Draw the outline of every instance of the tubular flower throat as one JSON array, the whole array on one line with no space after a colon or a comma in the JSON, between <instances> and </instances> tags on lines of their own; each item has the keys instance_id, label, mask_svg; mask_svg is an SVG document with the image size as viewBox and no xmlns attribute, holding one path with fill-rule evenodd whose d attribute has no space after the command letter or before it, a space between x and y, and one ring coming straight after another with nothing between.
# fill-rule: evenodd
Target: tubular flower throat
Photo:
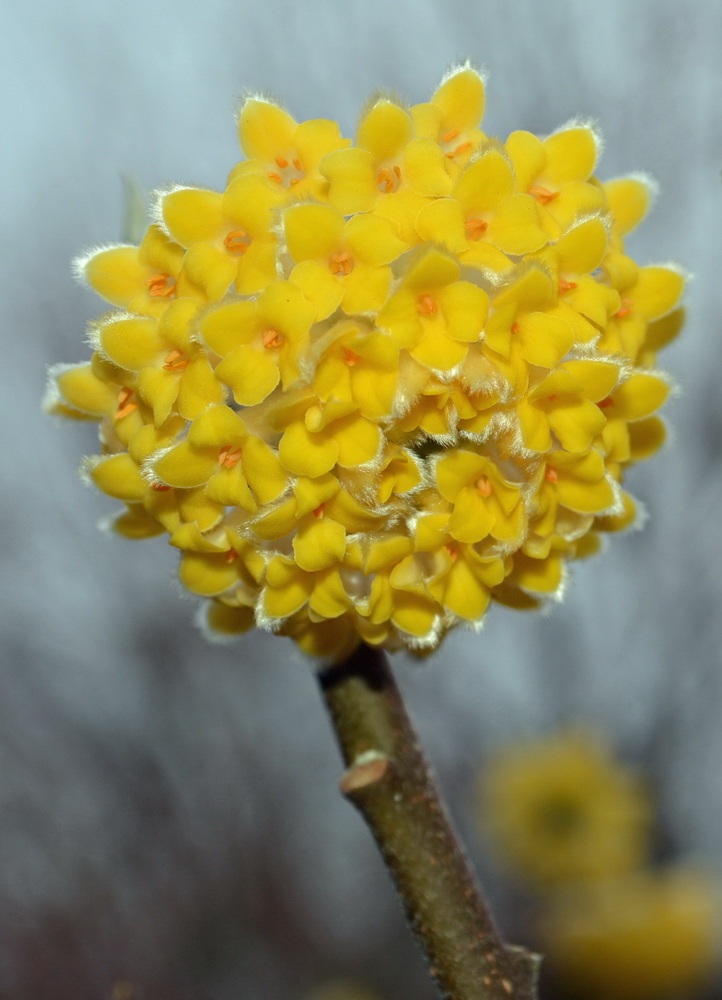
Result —
<instances>
[{"instance_id":1,"label":"tubular flower throat","mask_svg":"<svg viewBox=\"0 0 722 1000\"><path fill-rule=\"evenodd\" d=\"M670 390L669 381L656 370L656 353L679 332L683 278L673 266L639 266L624 253L624 237L641 221L651 202L651 182L637 175L601 183L594 174L600 141L592 125L574 122L543 139L519 130L502 141L482 133L484 82L470 65L452 69L427 103L410 107L380 95L366 108L352 143L331 120L296 121L266 97L249 97L239 111L238 130L243 154L222 192L182 186L157 193L152 223L138 246L116 245L93 251L77 261L77 271L111 306L90 328L91 360L53 369L49 409L63 416L100 421L101 455L85 461L85 474L99 489L126 504L114 527L129 539L164 534L180 553L180 580L205 600L208 625L228 635L257 626L294 638L309 655L344 657L359 643L427 651L455 624L479 625L491 600L522 609L561 595L568 561L594 553L601 534L633 524L636 505L622 487L627 467L655 452L666 436L658 412Z\"/></svg>"}]
</instances>

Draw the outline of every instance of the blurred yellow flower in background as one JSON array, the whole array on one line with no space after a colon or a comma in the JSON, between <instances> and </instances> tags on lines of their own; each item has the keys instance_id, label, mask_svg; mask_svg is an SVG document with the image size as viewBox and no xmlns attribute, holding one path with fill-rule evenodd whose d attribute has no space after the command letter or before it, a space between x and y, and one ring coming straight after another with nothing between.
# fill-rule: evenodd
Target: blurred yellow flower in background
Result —
<instances>
[{"instance_id":1,"label":"blurred yellow flower in background","mask_svg":"<svg viewBox=\"0 0 722 1000\"><path fill-rule=\"evenodd\" d=\"M640 267L624 253L624 237L642 220L651 200L651 184L637 175L602 184L594 174L600 143L594 127L573 121L545 139L518 130L501 142L480 131L486 89L481 75L467 63L451 70L428 102L410 108L382 94L368 104L352 143L331 120L296 121L272 100L252 95L241 107L237 126L244 159L233 168L223 192L178 186L156 194L152 223L138 246L107 246L82 256L76 271L113 309L90 326L91 361L52 370L48 409L63 416L100 422L101 454L85 462L85 474L97 487L126 505L114 527L129 539L164 534L181 553L181 581L206 600L208 626L227 635L257 626L292 637L311 655L334 659L347 654L361 641L388 648L433 649L453 625L479 626L491 600L526 609L562 595L568 562L596 551L599 532L623 529L635 520L635 503L622 488L627 469L664 443L664 427L657 415L669 392L669 380L656 369L656 352L677 333L684 279L673 266ZM608 847L597 864L619 865Z\"/></svg>"},{"instance_id":2,"label":"blurred yellow flower in background","mask_svg":"<svg viewBox=\"0 0 722 1000\"><path fill-rule=\"evenodd\" d=\"M380 1000L379 996L360 984L347 979L335 979L314 990L307 996L307 1000Z\"/></svg>"},{"instance_id":3,"label":"blurred yellow flower in background","mask_svg":"<svg viewBox=\"0 0 722 1000\"><path fill-rule=\"evenodd\" d=\"M577 729L505 748L486 763L479 781L479 809L481 821L506 867L520 878L540 887L562 884L600 882L631 872L648 858L651 804L638 776L614 760L607 746L592 734Z\"/></svg>"},{"instance_id":4,"label":"blurred yellow flower in background","mask_svg":"<svg viewBox=\"0 0 722 1000\"><path fill-rule=\"evenodd\" d=\"M709 872L679 866L656 872L640 872L618 881L568 894L560 894L542 912L539 923L540 940L545 956L559 982L579 995L597 1000L661 1000L668 997L687 997L706 986L720 966L720 884Z\"/></svg>"}]
</instances>

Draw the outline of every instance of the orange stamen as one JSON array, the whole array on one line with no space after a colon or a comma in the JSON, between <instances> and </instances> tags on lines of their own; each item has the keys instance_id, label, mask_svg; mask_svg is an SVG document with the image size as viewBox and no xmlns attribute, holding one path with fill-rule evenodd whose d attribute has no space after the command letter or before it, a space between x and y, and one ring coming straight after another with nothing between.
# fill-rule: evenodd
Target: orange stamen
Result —
<instances>
[{"instance_id":1,"label":"orange stamen","mask_svg":"<svg viewBox=\"0 0 722 1000\"><path fill-rule=\"evenodd\" d=\"M262 333L262 343L265 348L274 349L282 347L285 339L282 333L276 329L269 327Z\"/></svg>"},{"instance_id":2,"label":"orange stamen","mask_svg":"<svg viewBox=\"0 0 722 1000\"><path fill-rule=\"evenodd\" d=\"M448 158L453 158L463 152L472 147L473 143L470 141L468 141L463 143L458 146L452 151L446 153L445 156Z\"/></svg>"},{"instance_id":3,"label":"orange stamen","mask_svg":"<svg viewBox=\"0 0 722 1000\"><path fill-rule=\"evenodd\" d=\"M520 332L520 328L518 322L514 322L511 326L510 331L513 334L517 334Z\"/></svg>"},{"instance_id":4,"label":"orange stamen","mask_svg":"<svg viewBox=\"0 0 722 1000\"><path fill-rule=\"evenodd\" d=\"M484 497L490 496L492 492L492 485L489 479L486 475L483 475L477 480L476 485L477 491Z\"/></svg>"},{"instance_id":5,"label":"orange stamen","mask_svg":"<svg viewBox=\"0 0 722 1000\"><path fill-rule=\"evenodd\" d=\"M175 349L166 356L163 368L164 370L172 372L180 372L186 369L189 363L189 359L179 350Z\"/></svg>"},{"instance_id":6,"label":"orange stamen","mask_svg":"<svg viewBox=\"0 0 722 1000\"><path fill-rule=\"evenodd\" d=\"M268 178L282 184L282 178L280 174L276 172L267 172Z\"/></svg>"},{"instance_id":7,"label":"orange stamen","mask_svg":"<svg viewBox=\"0 0 722 1000\"><path fill-rule=\"evenodd\" d=\"M553 192L544 187L533 185L528 188L530 194L542 204L545 205L549 203L558 197L559 191Z\"/></svg>"},{"instance_id":8,"label":"orange stamen","mask_svg":"<svg viewBox=\"0 0 722 1000\"><path fill-rule=\"evenodd\" d=\"M460 131L458 128L453 128L448 131L442 136L442 142L450 142L459 135Z\"/></svg>"},{"instance_id":9,"label":"orange stamen","mask_svg":"<svg viewBox=\"0 0 722 1000\"><path fill-rule=\"evenodd\" d=\"M598 402L597 405L600 409L605 409L613 405L615 403L611 397L606 397L606 398Z\"/></svg>"},{"instance_id":10,"label":"orange stamen","mask_svg":"<svg viewBox=\"0 0 722 1000\"><path fill-rule=\"evenodd\" d=\"M567 281L567 280L560 278L558 284L558 289L560 293L566 292L577 288L578 287L576 282Z\"/></svg>"},{"instance_id":11,"label":"orange stamen","mask_svg":"<svg viewBox=\"0 0 722 1000\"><path fill-rule=\"evenodd\" d=\"M401 176L401 171L399 166L395 165L393 169L394 173L398 180Z\"/></svg>"},{"instance_id":12,"label":"orange stamen","mask_svg":"<svg viewBox=\"0 0 722 1000\"><path fill-rule=\"evenodd\" d=\"M487 222L476 217L471 217L465 221L465 231L468 238L472 240L478 240L485 233L488 228L488 222Z\"/></svg>"},{"instance_id":13,"label":"orange stamen","mask_svg":"<svg viewBox=\"0 0 722 1000\"><path fill-rule=\"evenodd\" d=\"M419 295L417 300L418 304L418 312L422 315L435 315L438 311L438 303L427 293Z\"/></svg>"},{"instance_id":14,"label":"orange stamen","mask_svg":"<svg viewBox=\"0 0 722 1000\"><path fill-rule=\"evenodd\" d=\"M228 552L226 558L227 563L232 563L239 558L239 553L235 550L231 548Z\"/></svg>"},{"instance_id":15,"label":"orange stamen","mask_svg":"<svg viewBox=\"0 0 722 1000\"><path fill-rule=\"evenodd\" d=\"M344 362L350 367L354 366L360 359L360 357L358 354L347 347L343 346L343 352Z\"/></svg>"},{"instance_id":16,"label":"orange stamen","mask_svg":"<svg viewBox=\"0 0 722 1000\"><path fill-rule=\"evenodd\" d=\"M133 390L129 388L123 388L118 395L118 408L113 419L118 420L123 418L132 412L137 409L137 403L131 401L133 394Z\"/></svg>"},{"instance_id":17,"label":"orange stamen","mask_svg":"<svg viewBox=\"0 0 722 1000\"><path fill-rule=\"evenodd\" d=\"M379 171L376 177L376 186L384 193L390 193L394 191L395 187L394 177L390 169L384 168Z\"/></svg>"},{"instance_id":18,"label":"orange stamen","mask_svg":"<svg viewBox=\"0 0 722 1000\"><path fill-rule=\"evenodd\" d=\"M288 167L289 161L283 157L277 156L275 159L276 164L282 169Z\"/></svg>"},{"instance_id":19,"label":"orange stamen","mask_svg":"<svg viewBox=\"0 0 722 1000\"><path fill-rule=\"evenodd\" d=\"M318 519L322 517L324 513L325 507L325 503L321 502L313 511L313 515Z\"/></svg>"},{"instance_id":20,"label":"orange stamen","mask_svg":"<svg viewBox=\"0 0 722 1000\"><path fill-rule=\"evenodd\" d=\"M172 488L170 486L159 482L155 482L150 485L151 489L157 492L163 492L168 491Z\"/></svg>"},{"instance_id":21,"label":"orange stamen","mask_svg":"<svg viewBox=\"0 0 722 1000\"><path fill-rule=\"evenodd\" d=\"M233 447L229 445L225 445L219 452L219 464L224 467L231 469L235 467L240 459L242 451L241 447Z\"/></svg>"},{"instance_id":22,"label":"orange stamen","mask_svg":"<svg viewBox=\"0 0 722 1000\"><path fill-rule=\"evenodd\" d=\"M546 480L551 483L558 483L558 474L557 470L552 467L547 467L545 475Z\"/></svg>"},{"instance_id":23,"label":"orange stamen","mask_svg":"<svg viewBox=\"0 0 722 1000\"><path fill-rule=\"evenodd\" d=\"M349 252L344 250L333 253L329 259L329 267L332 273L341 276L346 276L353 270L354 264L353 258Z\"/></svg>"},{"instance_id":24,"label":"orange stamen","mask_svg":"<svg viewBox=\"0 0 722 1000\"><path fill-rule=\"evenodd\" d=\"M175 281L170 275L164 274L157 274L147 279L147 283L150 295L154 297L173 297L175 294Z\"/></svg>"},{"instance_id":25,"label":"orange stamen","mask_svg":"<svg viewBox=\"0 0 722 1000\"><path fill-rule=\"evenodd\" d=\"M250 246L251 239L245 231L241 230L237 230L228 233L224 240L224 245L229 252L243 254L247 252Z\"/></svg>"},{"instance_id":26,"label":"orange stamen","mask_svg":"<svg viewBox=\"0 0 722 1000\"><path fill-rule=\"evenodd\" d=\"M456 562L459 554L458 549L455 545L449 543L444 546L449 556L452 563Z\"/></svg>"},{"instance_id":27,"label":"orange stamen","mask_svg":"<svg viewBox=\"0 0 722 1000\"><path fill-rule=\"evenodd\" d=\"M548 401L557 401L559 397L558 398L558 394L551 394L547 397L546 397Z\"/></svg>"},{"instance_id":28,"label":"orange stamen","mask_svg":"<svg viewBox=\"0 0 722 1000\"><path fill-rule=\"evenodd\" d=\"M618 318L622 318L627 316L632 313L632 306L633 304L631 300L627 298L621 298L622 306L615 315Z\"/></svg>"},{"instance_id":29,"label":"orange stamen","mask_svg":"<svg viewBox=\"0 0 722 1000\"><path fill-rule=\"evenodd\" d=\"M300 182L300 178L295 177L290 179L289 184L290 188L295 186Z\"/></svg>"},{"instance_id":30,"label":"orange stamen","mask_svg":"<svg viewBox=\"0 0 722 1000\"><path fill-rule=\"evenodd\" d=\"M302 166L301 162L299 158L294 158L292 162L293 162L293 166L299 171L302 171Z\"/></svg>"}]
</instances>

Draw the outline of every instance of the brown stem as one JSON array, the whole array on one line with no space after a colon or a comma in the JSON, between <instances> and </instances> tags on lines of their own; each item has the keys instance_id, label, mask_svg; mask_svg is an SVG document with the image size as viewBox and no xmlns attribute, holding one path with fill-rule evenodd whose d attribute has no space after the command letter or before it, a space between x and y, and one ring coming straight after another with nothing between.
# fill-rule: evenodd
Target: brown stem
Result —
<instances>
[{"instance_id":1,"label":"brown stem","mask_svg":"<svg viewBox=\"0 0 722 1000\"><path fill-rule=\"evenodd\" d=\"M363 645L344 663L320 673L320 684L347 767L340 784L342 793L357 807L371 829L394 882L415 935L424 952L441 996L447 1000L535 1000L538 958L522 949L505 945L496 930L477 883L455 835L383 653Z\"/></svg>"}]
</instances>

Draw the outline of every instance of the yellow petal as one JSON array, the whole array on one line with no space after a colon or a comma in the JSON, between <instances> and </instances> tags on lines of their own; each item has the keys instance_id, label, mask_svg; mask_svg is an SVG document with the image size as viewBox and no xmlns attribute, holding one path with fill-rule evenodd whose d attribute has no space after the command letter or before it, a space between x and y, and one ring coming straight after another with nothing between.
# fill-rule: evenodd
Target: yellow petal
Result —
<instances>
[{"instance_id":1,"label":"yellow petal","mask_svg":"<svg viewBox=\"0 0 722 1000\"><path fill-rule=\"evenodd\" d=\"M270 503L278 498L286 490L288 483L288 477L282 466L277 453L267 444L259 438L252 435L244 442L242 454L242 463L243 471L250 486L258 500L262 504Z\"/></svg>"},{"instance_id":2,"label":"yellow petal","mask_svg":"<svg viewBox=\"0 0 722 1000\"><path fill-rule=\"evenodd\" d=\"M224 358L228 353L241 344L248 343L255 335L257 331L256 304L252 301L238 301L219 306L213 309L203 317L200 326L202 337L209 349Z\"/></svg>"},{"instance_id":3,"label":"yellow petal","mask_svg":"<svg viewBox=\"0 0 722 1000\"><path fill-rule=\"evenodd\" d=\"M492 145L476 159L472 160L459 176L454 187L454 196L460 204L465 216L482 212L495 210L502 201L515 193L515 183L513 169L510 161L503 151Z\"/></svg>"},{"instance_id":4,"label":"yellow petal","mask_svg":"<svg viewBox=\"0 0 722 1000\"><path fill-rule=\"evenodd\" d=\"M343 560L346 544L346 534L343 527L329 517L316 517L312 515L299 528L293 540L293 546L296 562L302 569L311 572L325 569Z\"/></svg>"},{"instance_id":5,"label":"yellow petal","mask_svg":"<svg viewBox=\"0 0 722 1000\"><path fill-rule=\"evenodd\" d=\"M243 345L234 349L215 369L216 378L231 387L236 402L243 406L252 406L263 401L279 383L280 377L277 358L271 350L259 350L249 345Z\"/></svg>"},{"instance_id":6,"label":"yellow petal","mask_svg":"<svg viewBox=\"0 0 722 1000\"><path fill-rule=\"evenodd\" d=\"M89 468L89 475L95 485L102 491L112 497L128 502L139 501L143 499L148 491L148 485L143 479L136 464L128 454L123 453L103 458Z\"/></svg>"},{"instance_id":7,"label":"yellow petal","mask_svg":"<svg viewBox=\"0 0 722 1000\"><path fill-rule=\"evenodd\" d=\"M138 371L154 363L163 349L163 344L157 333L157 320L137 317L114 320L100 327L99 332L99 345L102 352L110 361L122 368L132 371Z\"/></svg>"},{"instance_id":8,"label":"yellow petal","mask_svg":"<svg viewBox=\"0 0 722 1000\"><path fill-rule=\"evenodd\" d=\"M535 135L526 131L520 130L511 133L504 144L504 148L512 163L516 177L518 191L526 192L541 171L546 161L546 155L543 142Z\"/></svg>"},{"instance_id":9,"label":"yellow petal","mask_svg":"<svg viewBox=\"0 0 722 1000\"><path fill-rule=\"evenodd\" d=\"M631 291L631 296L634 308L648 320L657 319L671 311L678 303L684 289L685 280L683 275L677 271L670 268L658 266L640 267L637 284Z\"/></svg>"},{"instance_id":10,"label":"yellow petal","mask_svg":"<svg viewBox=\"0 0 722 1000\"><path fill-rule=\"evenodd\" d=\"M343 289L342 308L347 315L377 313L387 300L393 276L390 267L375 267L363 264L358 262L353 270L343 281L338 283Z\"/></svg>"},{"instance_id":11,"label":"yellow petal","mask_svg":"<svg viewBox=\"0 0 722 1000\"><path fill-rule=\"evenodd\" d=\"M602 411L593 403L588 400L581 400L580 402L554 407L549 414L549 422L564 449L574 453L585 452L590 446L593 439L604 427L606 419Z\"/></svg>"},{"instance_id":12,"label":"yellow petal","mask_svg":"<svg viewBox=\"0 0 722 1000\"><path fill-rule=\"evenodd\" d=\"M244 423L240 416L228 406L217 405L209 408L199 415L190 428L188 438L194 448L201 448L219 449L227 445L237 445L244 441L248 434Z\"/></svg>"},{"instance_id":13,"label":"yellow petal","mask_svg":"<svg viewBox=\"0 0 722 1000\"><path fill-rule=\"evenodd\" d=\"M254 240L258 236L266 235L275 221L275 210L282 202L282 197L277 189L267 179L256 174L250 174L238 178L230 183L222 196L222 216L232 220Z\"/></svg>"},{"instance_id":14,"label":"yellow petal","mask_svg":"<svg viewBox=\"0 0 722 1000\"><path fill-rule=\"evenodd\" d=\"M392 224L386 220L370 214L356 214L345 225L345 240L352 255L367 264L374 266L385 265L394 260L407 249L407 244L399 239Z\"/></svg>"},{"instance_id":15,"label":"yellow petal","mask_svg":"<svg viewBox=\"0 0 722 1000\"><path fill-rule=\"evenodd\" d=\"M520 350L522 357L531 364L550 369L554 367L567 352L574 342L574 333L568 323L556 316L541 312L533 312L523 316L518 323L519 331L517 335L521 342Z\"/></svg>"},{"instance_id":16,"label":"yellow petal","mask_svg":"<svg viewBox=\"0 0 722 1000\"><path fill-rule=\"evenodd\" d=\"M440 290L438 298L447 326L447 335L455 340L472 343L480 340L488 312L488 297L482 289L468 281L457 281Z\"/></svg>"},{"instance_id":17,"label":"yellow petal","mask_svg":"<svg viewBox=\"0 0 722 1000\"><path fill-rule=\"evenodd\" d=\"M469 621L477 621L482 617L488 606L490 599L490 592L475 576L466 560L459 557L449 570L445 583L442 602L445 608L462 618Z\"/></svg>"},{"instance_id":18,"label":"yellow petal","mask_svg":"<svg viewBox=\"0 0 722 1000\"><path fill-rule=\"evenodd\" d=\"M329 180L328 200L331 205L344 215L360 212L366 212L372 209L379 195L373 172L373 156L369 150L354 148L335 151L328 154L322 159L319 167L321 174Z\"/></svg>"},{"instance_id":19,"label":"yellow petal","mask_svg":"<svg viewBox=\"0 0 722 1000\"><path fill-rule=\"evenodd\" d=\"M620 376L620 367L613 362L589 360L571 360L564 363L564 369L576 379L586 397L594 402L598 402L606 398L614 388Z\"/></svg>"},{"instance_id":20,"label":"yellow petal","mask_svg":"<svg viewBox=\"0 0 722 1000\"><path fill-rule=\"evenodd\" d=\"M152 465L153 472L156 478L167 485L179 488L189 488L205 484L218 466L217 457L193 448L188 441L182 441L160 456Z\"/></svg>"},{"instance_id":21,"label":"yellow petal","mask_svg":"<svg viewBox=\"0 0 722 1000\"><path fill-rule=\"evenodd\" d=\"M556 243L556 249L559 256L559 268L560 272L584 273L593 271L597 268L603 259L606 252L608 241L607 227L602 219L597 217L586 220L574 226L563 235Z\"/></svg>"},{"instance_id":22,"label":"yellow petal","mask_svg":"<svg viewBox=\"0 0 722 1000\"><path fill-rule=\"evenodd\" d=\"M386 160L397 156L410 139L412 132L412 123L408 112L397 104L385 98L381 98L374 103L362 118L359 124L356 143L358 147L370 151L375 162Z\"/></svg>"},{"instance_id":23,"label":"yellow petal","mask_svg":"<svg viewBox=\"0 0 722 1000\"><path fill-rule=\"evenodd\" d=\"M604 183L603 186L615 225L621 234L626 234L634 230L648 212L652 200L654 189L653 183L646 178L639 176L614 179Z\"/></svg>"},{"instance_id":24,"label":"yellow petal","mask_svg":"<svg viewBox=\"0 0 722 1000\"><path fill-rule=\"evenodd\" d=\"M332 469L336 463L339 451L338 443L327 432L315 433L309 432L302 422L295 422L286 429L279 443L279 456L282 464L286 470L293 474L312 477L320 476Z\"/></svg>"},{"instance_id":25,"label":"yellow petal","mask_svg":"<svg viewBox=\"0 0 722 1000\"><path fill-rule=\"evenodd\" d=\"M328 433L332 434L338 449L337 463L345 468L354 468L372 461L378 453L382 440L381 431L377 425L357 414L352 414L335 422L329 429Z\"/></svg>"},{"instance_id":26,"label":"yellow petal","mask_svg":"<svg viewBox=\"0 0 722 1000\"><path fill-rule=\"evenodd\" d=\"M452 182L446 169L444 155L436 142L427 138L411 140L404 150L402 170L402 175L412 190L417 194L429 197L442 197L451 194Z\"/></svg>"},{"instance_id":27,"label":"yellow petal","mask_svg":"<svg viewBox=\"0 0 722 1000\"><path fill-rule=\"evenodd\" d=\"M314 260L304 260L293 268L289 280L300 289L303 294L312 304L314 308L316 321L320 321L331 315L338 307L344 296L344 283L332 274L327 264Z\"/></svg>"},{"instance_id":28,"label":"yellow petal","mask_svg":"<svg viewBox=\"0 0 722 1000\"><path fill-rule=\"evenodd\" d=\"M438 198L429 202L421 209L416 217L416 230L420 238L424 241L442 243L451 253L459 253L467 249L468 239L465 231L463 210L456 198Z\"/></svg>"},{"instance_id":29,"label":"yellow petal","mask_svg":"<svg viewBox=\"0 0 722 1000\"><path fill-rule=\"evenodd\" d=\"M590 127L578 126L554 133L545 140L544 144L547 160L544 175L554 183L559 185L572 181L586 181L593 172L598 154L599 142L597 135Z\"/></svg>"},{"instance_id":30,"label":"yellow petal","mask_svg":"<svg viewBox=\"0 0 722 1000\"><path fill-rule=\"evenodd\" d=\"M560 473L556 488L556 492L560 503L569 509L583 514L595 513L608 509L614 504L615 498L614 491L608 479L602 478L594 482L585 482L570 476Z\"/></svg>"},{"instance_id":31,"label":"yellow petal","mask_svg":"<svg viewBox=\"0 0 722 1000\"><path fill-rule=\"evenodd\" d=\"M292 490L297 500L297 513L299 518L312 512L327 501L339 491L340 485L337 479L332 474L328 473L317 478L297 477Z\"/></svg>"},{"instance_id":32,"label":"yellow petal","mask_svg":"<svg viewBox=\"0 0 722 1000\"><path fill-rule=\"evenodd\" d=\"M240 145L247 158L256 158L267 161L273 161L276 156L287 151L296 127L296 122L286 111L271 101L257 98L249 98L244 102L239 115L238 124Z\"/></svg>"},{"instance_id":33,"label":"yellow petal","mask_svg":"<svg viewBox=\"0 0 722 1000\"><path fill-rule=\"evenodd\" d=\"M507 198L499 204L495 215L490 221L487 233L487 238L506 254L518 256L538 250L548 242L548 237L541 225L539 208L534 198L527 194L520 193Z\"/></svg>"},{"instance_id":34,"label":"yellow petal","mask_svg":"<svg viewBox=\"0 0 722 1000\"><path fill-rule=\"evenodd\" d=\"M72 367L60 372L56 378L58 390L63 400L70 406L90 415L100 417L117 410L118 386L106 383L95 374L90 364Z\"/></svg>"},{"instance_id":35,"label":"yellow petal","mask_svg":"<svg viewBox=\"0 0 722 1000\"><path fill-rule=\"evenodd\" d=\"M344 230L344 220L342 215L329 205L309 203L301 203L287 208L283 215L285 238L289 253L295 262L307 260L319 260L326 264L331 254L339 248Z\"/></svg>"},{"instance_id":36,"label":"yellow petal","mask_svg":"<svg viewBox=\"0 0 722 1000\"><path fill-rule=\"evenodd\" d=\"M237 465L231 468L227 467L221 467L210 477L206 486L206 492L209 498L226 507L238 507L252 514L256 512L257 506L247 483L241 466Z\"/></svg>"},{"instance_id":37,"label":"yellow petal","mask_svg":"<svg viewBox=\"0 0 722 1000\"><path fill-rule=\"evenodd\" d=\"M139 293L147 291L146 279L149 275L148 267L140 261L137 246L117 246L96 252L84 260L79 261L78 268L95 291L108 301L119 306L127 305Z\"/></svg>"},{"instance_id":38,"label":"yellow petal","mask_svg":"<svg viewBox=\"0 0 722 1000\"><path fill-rule=\"evenodd\" d=\"M658 376L642 372L634 372L628 379L614 391L613 400L613 412L627 420L635 421L651 415L663 405L669 394L670 389L668 384Z\"/></svg>"},{"instance_id":39,"label":"yellow petal","mask_svg":"<svg viewBox=\"0 0 722 1000\"><path fill-rule=\"evenodd\" d=\"M193 286L201 291L209 301L216 301L222 298L232 284L236 274L237 264L235 260L221 249L206 243L199 243L190 247L184 258L183 272Z\"/></svg>"},{"instance_id":40,"label":"yellow petal","mask_svg":"<svg viewBox=\"0 0 722 1000\"><path fill-rule=\"evenodd\" d=\"M428 636L434 626L439 609L435 603L416 594L401 591L397 591L394 596L394 608L391 617L392 623L403 632L420 639Z\"/></svg>"},{"instance_id":41,"label":"yellow petal","mask_svg":"<svg viewBox=\"0 0 722 1000\"><path fill-rule=\"evenodd\" d=\"M480 74L469 65L463 65L446 76L432 97L431 103L437 106L442 112L441 128L445 131L450 128L455 127L461 130L479 125L483 117L485 106L485 94L484 81Z\"/></svg>"},{"instance_id":42,"label":"yellow petal","mask_svg":"<svg viewBox=\"0 0 722 1000\"><path fill-rule=\"evenodd\" d=\"M233 562L229 563L226 553L207 553L185 552L181 561L179 572L180 580L185 587L193 593L203 596L215 596L229 589L238 580L238 573Z\"/></svg>"},{"instance_id":43,"label":"yellow petal","mask_svg":"<svg viewBox=\"0 0 722 1000\"><path fill-rule=\"evenodd\" d=\"M223 196L215 191L191 187L177 188L162 196L160 200L160 208L164 225L173 239L186 248L196 243L216 240L222 231L223 217L221 205Z\"/></svg>"},{"instance_id":44,"label":"yellow petal","mask_svg":"<svg viewBox=\"0 0 722 1000\"><path fill-rule=\"evenodd\" d=\"M472 543L478 542L487 537L494 524L494 519L490 506L476 489L471 487L464 487L456 498L453 512L449 521L449 532L457 541Z\"/></svg>"},{"instance_id":45,"label":"yellow petal","mask_svg":"<svg viewBox=\"0 0 722 1000\"><path fill-rule=\"evenodd\" d=\"M222 403L225 394L223 388L216 379L206 356L199 353L196 357L192 358L181 376L178 387L178 413L187 420L193 420L197 417L209 406Z\"/></svg>"},{"instance_id":46,"label":"yellow petal","mask_svg":"<svg viewBox=\"0 0 722 1000\"><path fill-rule=\"evenodd\" d=\"M651 417L630 424L628 428L630 443L630 461L634 462L646 459L656 452L664 443L666 439L666 430L664 422L659 417Z\"/></svg>"}]
</instances>

